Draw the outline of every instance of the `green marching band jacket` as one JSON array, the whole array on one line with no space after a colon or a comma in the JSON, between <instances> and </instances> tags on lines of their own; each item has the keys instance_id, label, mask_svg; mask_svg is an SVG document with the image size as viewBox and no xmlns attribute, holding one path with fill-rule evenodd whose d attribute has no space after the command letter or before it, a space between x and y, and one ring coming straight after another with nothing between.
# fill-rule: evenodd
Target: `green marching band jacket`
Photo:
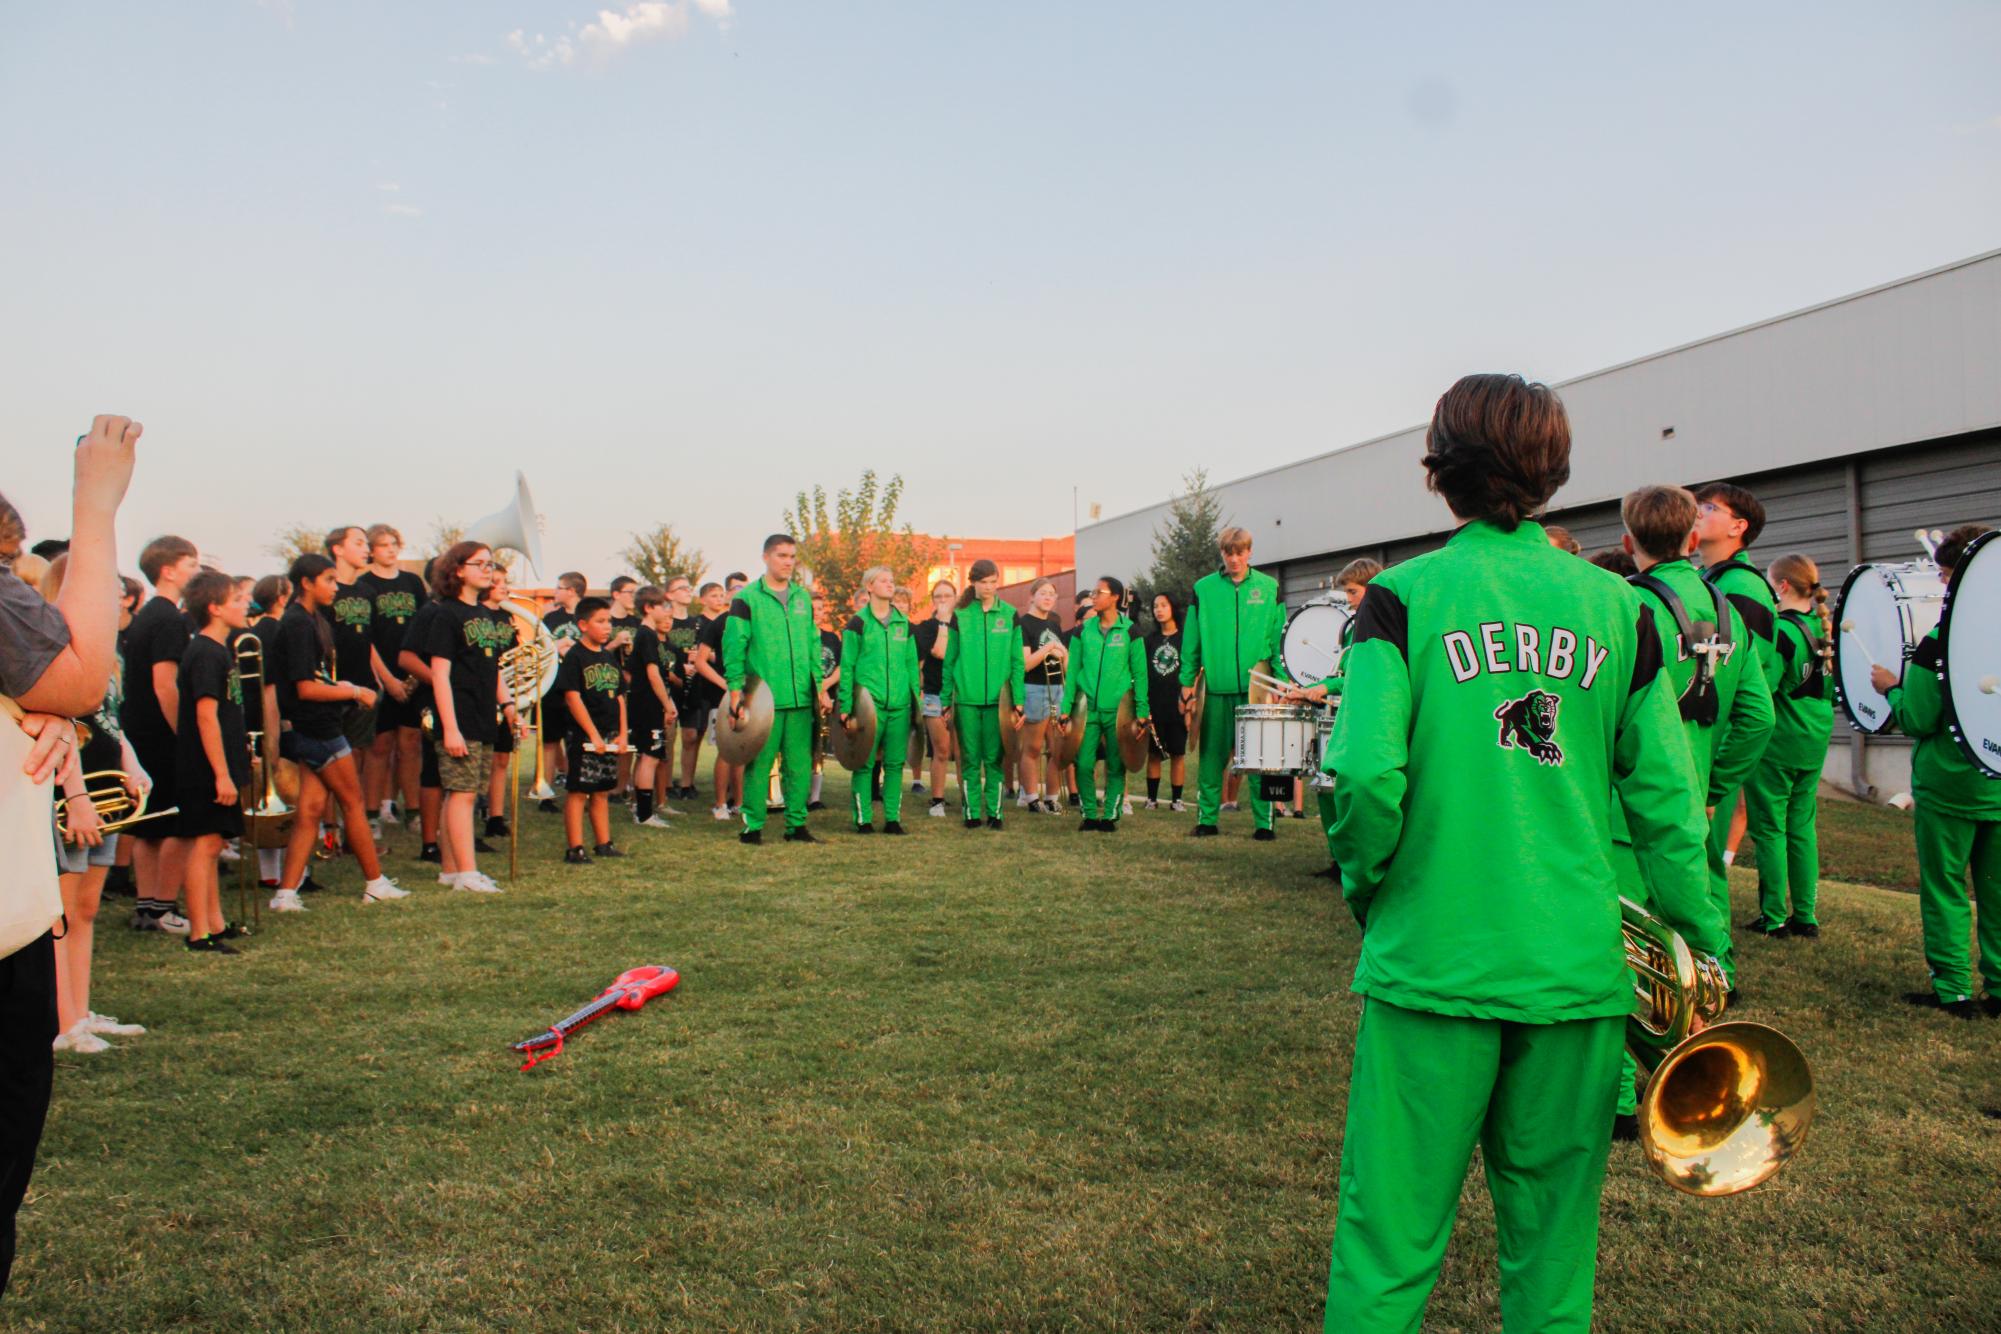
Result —
<instances>
[{"instance_id":1,"label":"green marching band jacket","mask_svg":"<svg viewBox=\"0 0 2001 1334\"><path fill-rule=\"evenodd\" d=\"M855 687L866 687L881 712L894 712L916 708L920 697L921 677L917 648L907 616L892 606L887 622L878 619L868 607L852 616L843 630L839 680L836 687L839 714L844 719L852 712Z\"/></svg>"},{"instance_id":2,"label":"green marching band jacket","mask_svg":"<svg viewBox=\"0 0 2001 1334\"><path fill-rule=\"evenodd\" d=\"M819 689L821 642L813 617L810 593L796 582L789 585L783 602L762 577L743 587L731 603L723 635L723 671L729 690L742 690L749 675L762 680L772 691L775 709L812 707Z\"/></svg>"},{"instance_id":3,"label":"green marching band jacket","mask_svg":"<svg viewBox=\"0 0 2001 1334\"><path fill-rule=\"evenodd\" d=\"M1371 583L1344 666L1345 696L1330 743L1338 773L1332 846L1364 938L1353 990L1400 1007L1460 1016L1540 1023L1628 1014L1632 1005L1612 851L1611 806L1621 804L1659 916L1700 952L1716 952L1724 932L1708 893L1705 814L1653 617L1624 580L1549 546L1541 525L1471 522L1440 549L1393 567Z\"/></svg>"},{"instance_id":4,"label":"green marching band jacket","mask_svg":"<svg viewBox=\"0 0 2001 1334\"><path fill-rule=\"evenodd\" d=\"M1899 684L1886 695L1898 728L1915 742L1912 764L1913 797L1922 805L1941 813L1973 821L2001 821L2001 783L1987 778L1962 752L1946 725L1942 651L1936 627L1918 645Z\"/></svg>"},{"instance_id":5,"label":"green marching band jacket","mask_svg":"<svg viewBox=\"0 0 2001 1334\"><path fill-rule=\"evenodd\" d=\"M1773 729L1774 709L1759 646L1734 598L1718 587L1727 626L1718 621L1717 599L1710 586L1685 558L1658 563L1633 580L1644 605L1651 612L1664 652L1665 685L1676 702L1705 806L1715 806L1725 794L1737 790L1757 767ZM1706 688L1714 694L1713 702L1700 701L1705 688L1696 680L1702 665L1684 629L1706 622L1727 633L1732 652L1718 663Z\"/></svg>"},{"instance_id":6,"label":"green marching band jacket","mask_svg":"<svg viewBox=\"0 0 2001 1334\"><path fill-rule=\"evenodd\" d=\"M1116 712L1122 695L1132 693L1136 718L1149 718L1146 654L1143 640L1133 633L1132 621L1122 614L1107 630L1096 616L1090 617L1072 639L1059 715L1070 717L1080 694L1088 699L1088 709L1096 714Z\"/></svg>"},{"instance_id":7,"label":"green marching band jacket","mask_svg":"<svg viewBox=\"0 0 2001 1334\"><path fill-rule=\"evenodd\" d=\"M1344 676L1342 664L1337 662L1334 672L1320 682L1326 689L1328 699L1339 699L1344 693ZM1344 624L1339 639L1339 646L1345 662L1346 651L1353 645L1356 621L1352 615Z\"/></svg>"},{"instance_id":8,"label":"green marching band jacket","mask_svg":"<svg viewBox=\"0 0 2001 1334\"><path fill-rule=\"evenodd\" d=\"M1824 762L1833 729L1833 702L1819 618L1795 611L1781 611L1778 616L1776 643L1780 674L1772 685L1776 722L1764 757L1767 763L1791 770L1819 769Z\"/></svg>"},{"instance_id":9,"label":"green marching band jacket","mask_svg":"<svg viewBox=\"0 0 2001 1334\"><path fill-rule=\"evenodd\" d=\"M948 708L958 704L987 707L997 704L1004 684L1011 690L1009 698L1018 707L1024 699L1025 667L1019 628L1012 606L998 600L988 612L976 601L956 612L942 676L941 704Z\"/></svg>"},{"instance_id":10,"label":"green marching band jacket","mask_svg":"<svg viewBox=\"0 0 2001 1334\"><path fill-rule=\"evenodd\" d=\"M1276 579L1255 569L1248 570L1242 582L1234 585L1220 568L1196 582L1184 624L1180 683L1191 687L1206 668L1206 687L1210 694L1237 695L1249 693L1249 669L1264 661L1273 675L1284 679L1280 654L1286 612Z\"/></svg>"},{"instance_id":11,"label":"green marching band jacket","mask_svg":"<svg viewBox=\"0 0 2001 1334\"><path fill-rule=\"evenodd\" d=\"M1750 560L1747 552L1740 550L1728 559L1703 569L1702 577L1720 590L1739 612L1758 647L1758 654L1768 683L1778 676L1775 643L1777 609L1775 593L1765 577Z\"/></svg>"}]
</instances>

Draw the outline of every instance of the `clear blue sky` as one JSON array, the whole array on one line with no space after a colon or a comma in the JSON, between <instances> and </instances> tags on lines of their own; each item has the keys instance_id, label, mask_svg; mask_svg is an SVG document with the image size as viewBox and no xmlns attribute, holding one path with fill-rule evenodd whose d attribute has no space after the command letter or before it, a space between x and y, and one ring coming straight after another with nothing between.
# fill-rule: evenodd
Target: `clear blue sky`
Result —
<instances>
[{"instance_id":1,"label":"clear blue sky","mask_svg":"<svg viewBox=\"0 0 2001 1334\"><path fill-rule=\"evenodd\" d=\"M419 539L434 514L465 520L498 506L523 468L547 517L550 563L607 577L626 530L670 520L721 568L747 565L799 485L850 483L865 466L907 477L906 517L928 530L1019 537L1070 530L1073 484L1112 514L1160 498L1195 464L1224 478L1414 423L1458 373L1499 368L1559 379L2001 245L2001 4L1690 5L896 4L737 0L600 7L552 0L20 3L8 5L0 68L0 238L6 262L0 483L42 535L66 528L67 446L94 410L126 411L148 423L141 480L121 526L124 548L171 529L245 573L279 524L391 520Z\"/></svg>"}]
</instances>

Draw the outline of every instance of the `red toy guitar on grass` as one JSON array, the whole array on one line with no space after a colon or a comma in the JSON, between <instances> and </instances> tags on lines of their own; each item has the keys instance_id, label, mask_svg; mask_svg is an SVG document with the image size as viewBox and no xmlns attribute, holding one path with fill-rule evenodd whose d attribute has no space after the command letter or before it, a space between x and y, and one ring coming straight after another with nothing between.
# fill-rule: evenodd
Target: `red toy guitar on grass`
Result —
<instances>
[{"instance_id":1,"label":"red toy guitar on grass","mask_svg":"<svg viewBox=\"0 0 2001 1334\"><path fill-rule=\"evenodd\" d=\"M593 1001L537 1035L511 1044L511 1049L529 1057L520 1068L524 1071L561 1053L567 1036L613 1009L638 1010L650 999L670 992L678 985L679 973L671 967L649 965L634 968L622 974Z\"/></svg>"}]
</instances>

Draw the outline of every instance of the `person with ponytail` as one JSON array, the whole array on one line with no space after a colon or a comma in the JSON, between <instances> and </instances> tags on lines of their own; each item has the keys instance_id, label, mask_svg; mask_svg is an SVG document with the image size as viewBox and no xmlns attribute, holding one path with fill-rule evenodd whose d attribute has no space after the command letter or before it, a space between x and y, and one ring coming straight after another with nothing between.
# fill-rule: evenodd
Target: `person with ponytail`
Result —
<instances>
[{"instance_id":1,"label":"person with ponytail","mask_svg":"<svg viewBox=\"0 0 2001 1334\"><path fill-rule=\"evenodd\" d=\"M1830 679L1833 650L1832 617L1816 563L1804 554L1790 553L1775 560L1767 570L1778 608L1775 627L1777 671L1772 684L1776 723L1759 765L1744 785L1748 830L1758 849L1760 919L1757 926L1769 938L1816 937L1819 931L1815 911L1818 865L1817 832L1817 789L1833 726L1833 705Z\"/></svg>"},{"instance_id":2,"label":"person with ponytail","mask_svg":"<svg viewBox=\"0 0 2001 1334\"><path fill-rule=\"evenodd\" d=\"M991 559L975 560L969 572L969 586L960 599L949 639L940 696L946 717L955 722L961 748L961 779L966 829L978 827L983 815L988 829L1002 829L1001 809L1005 761L999 720L1004 694L1017 728L1024 720L1025 666L1018 623L1013 608L998 598L999 569Z\"/></svg>"},{"instance_id":3,"label":"person with ponytail","mask_svg":"<svg viewBox=\"0 0 2001 1334\"><path fill-rule=\"evenodd\" d=\"M1115 833L1124 807L1126 773L1116 731L1121 701L1131 695L1137 720L1146 725L1151 714L1146 651L1129 618L1122 613L1125 590L1121 581L1108 575L1098 580L1092 594L1093 617L1082 625L1075 636L1056 725L1067 734L1069 726L1081 724L1084 729L1075 763L1084 817L1078 832ZM1101 801L1095 770L1101 756L1105 767L1105 783ZM1072 722L1081 703L1083 717Z\"/></svg>"}]
</instances>

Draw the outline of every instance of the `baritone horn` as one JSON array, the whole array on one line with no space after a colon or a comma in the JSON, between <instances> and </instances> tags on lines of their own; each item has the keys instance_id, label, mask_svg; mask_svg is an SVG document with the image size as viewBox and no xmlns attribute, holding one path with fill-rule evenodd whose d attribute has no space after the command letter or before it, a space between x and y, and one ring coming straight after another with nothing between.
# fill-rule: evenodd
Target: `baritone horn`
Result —
<instances>
[{"instance_id":1,"label":"baritone horn","mask_svg":"<svg viewBox=\"0 0 2001 1334\"><path fill-rule=\"evenodd\" d=\"M84 773L85 795L100 819L100 833L109 835L148 817L149 790L140 789L136 797L132 793L129 776L123 770L108 769ZM69 841L71 833L67 802L57 804L56 828L65 841ZM156 817L178 814L178 807L150 813Z\"/></svg>"},{"instance_id":2,"label":"baritone horn","mask_svg":"<svg viewBox=\"0 0 2001 1334\"><path fill-rule=\"evenodd\" d=\"M1695 953L1678 933L1640 906L1621 897L1622 929L1628 967L1635 974L1635 1004L1627 1024L1627 1046L1649 1078L1638 1112L1640 1144L1650 1166L1671 1188L1702 1197L1731 1195L1754 1188L1778 1172L1804 1144L1817 1104L1810 1068L1796 1045L1776 1029L1750 1022L1709 1023L1722 1012L1729 985L1716 958Z\"/></svg>"}]
</instances>

